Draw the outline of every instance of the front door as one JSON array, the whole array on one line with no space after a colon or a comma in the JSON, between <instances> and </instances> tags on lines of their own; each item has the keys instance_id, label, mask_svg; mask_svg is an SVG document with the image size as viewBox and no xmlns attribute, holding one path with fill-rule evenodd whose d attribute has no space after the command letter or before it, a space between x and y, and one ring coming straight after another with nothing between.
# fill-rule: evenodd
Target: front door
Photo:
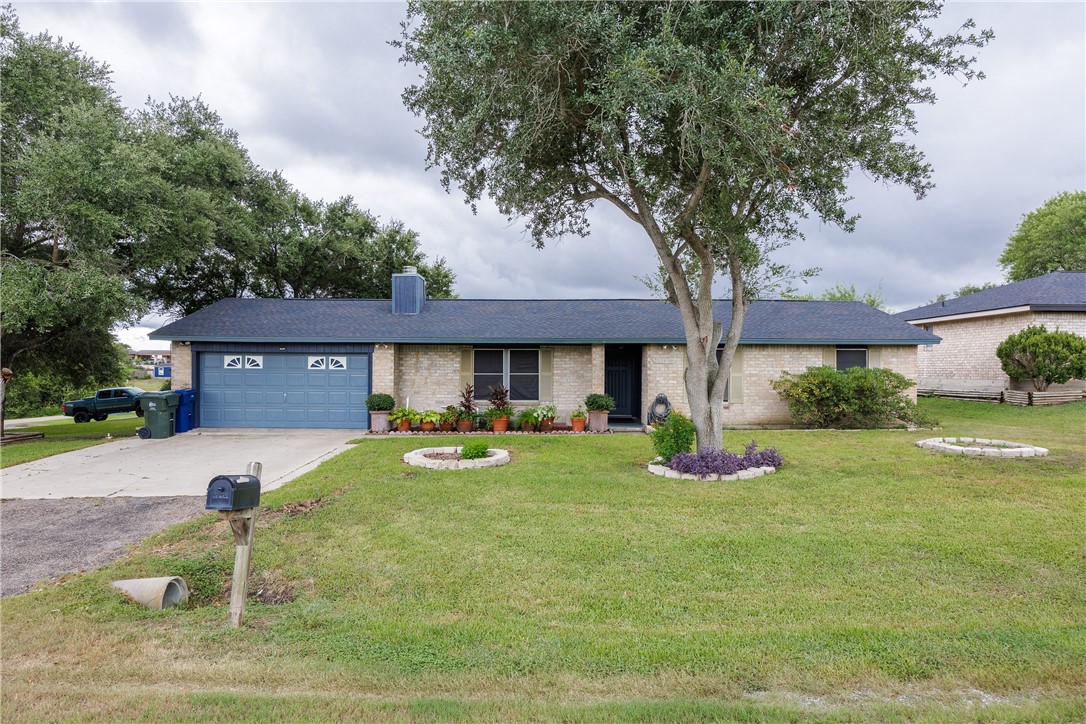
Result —
<instances>
[{"instance_id":1,"label":"front door","mask_svg":"<svg viewBox=\"0 0 1086 724\"><path fill-rule=\"evenodd\" d=\"M605 347L605 392L615 399L616 406L609 416L609 419L620 420L639 420L641 403L641 346L612 346Z\"/></svg>"}]
</instances>

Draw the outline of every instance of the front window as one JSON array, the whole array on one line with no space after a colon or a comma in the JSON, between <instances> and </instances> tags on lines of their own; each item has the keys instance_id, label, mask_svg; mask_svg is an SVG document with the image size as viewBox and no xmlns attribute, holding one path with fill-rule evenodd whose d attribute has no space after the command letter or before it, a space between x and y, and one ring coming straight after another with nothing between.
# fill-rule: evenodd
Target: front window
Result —
<instances>
[{"instance_id":1,"label":"front window","mask_svg":"<svg viewBox=\"0 0 1086 724\"><path fill-rule=\"evenodd\" d=\"M836 351L836 367L838 371L844 371L853 367L861 367L866 368L868 365L868 351L866 347L838 347Z\"/></svg>"},{"instance_id":2,"label":"front window","mask_svg":"<svg viewBox=\"0 0 1086 724\"><path fill-rule=\"evenodd\" d=\"M475 349L474 353L473 372L473 383L475 387L475 396L477 400L489 399L491 387L503 385L509 390L509 400L514 401L534 401L539 399L540 379L540 357L538 349Z\"/></svg>"}]
</instances>

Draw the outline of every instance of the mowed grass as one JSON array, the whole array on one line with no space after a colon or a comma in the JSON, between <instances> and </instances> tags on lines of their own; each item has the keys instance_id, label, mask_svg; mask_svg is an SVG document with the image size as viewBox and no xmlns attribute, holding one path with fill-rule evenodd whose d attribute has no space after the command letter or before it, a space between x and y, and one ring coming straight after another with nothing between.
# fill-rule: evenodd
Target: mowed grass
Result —
<instances>
[{"instance_id":1,"label":"mowed grass","mask_svg":"<svg viewBox=\"0 0 1086 724\"><path fill-rule=\"evenodd\" d=\"M223 589L234 559L230 533L212 516L175 527L104 569L3 601L3 719L110 718L251 720L399 719L619 721L624 720L977 720L1066 721L1086 718L1085 404L1027 409L959 402L921 401L944 425L940 432L727 432L725 442L735 451L751 440L779 448L787 463L776 475L734 483L674 481L644 472L652 448L644 435L493 437L514 456L507 467L473 471L428 471L403 465L402 453L428 444L419 438L366 441L263 499L253 561L254 591L263 595L292 590L296 599L276 606L251 599L244 629L229 630ZM918 449L914 442L935 435L993 437L1048 446L1049 458L996 460L945 456ZM196 601L186 610L151 612L125 601L107 585L116 578L184 574Z\"/></svg>"},{"instance_id":2,"label":"mowed grass","mask_svg":"<svg viewBox=\"0 0 1086 724\"><path fill-rule=\"evenodd\" d=\"M45 438L4 445L0 450L0 468L7 467L108 442L113 439L134 436L136 429L144 423L133 413L124 413L110 416L107 420L100 422L92 421L78 425L70 418L45 422L33 426L8 428L9 433L40 432L45 433Z\"/></svg>"}]
</instances>

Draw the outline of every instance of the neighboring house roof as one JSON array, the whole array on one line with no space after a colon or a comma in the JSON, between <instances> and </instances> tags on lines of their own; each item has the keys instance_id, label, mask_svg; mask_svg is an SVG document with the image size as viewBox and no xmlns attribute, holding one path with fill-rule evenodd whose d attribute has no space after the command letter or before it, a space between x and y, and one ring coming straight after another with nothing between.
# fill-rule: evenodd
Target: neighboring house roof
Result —
<instances>
[{"instance_id":1,"label":"neighboring house roof","mask_svg":"<svg viewBox=\"0 0 1086 724\"><path fill-rule=\"evenodd\" d=\"M901 312L893 316L906 321L914 322L960 315L978 315L1019 311L1086 311L1086 272L1054 272L1045 275L1017 282Z\"/></svg>"},{"instance_id":2,"label":"neighboring house roof","mask_svg":"<svg viewBox=\"0 0 1086 724\"><path fill-rule=\"evenodd\" d=\"M392 315L390 300L276 299L227 298L151 333L150 338L189 341L284 342L372 342L462 344L686 343L678 308L658 300L427 300L420 315ZM939 338L860 302L788 301L755 301L748 310L741 341L745 344L933 344ZM715 301L715 316L727 329L730 319L730 301Z\"/></svg>"}]
</instances>

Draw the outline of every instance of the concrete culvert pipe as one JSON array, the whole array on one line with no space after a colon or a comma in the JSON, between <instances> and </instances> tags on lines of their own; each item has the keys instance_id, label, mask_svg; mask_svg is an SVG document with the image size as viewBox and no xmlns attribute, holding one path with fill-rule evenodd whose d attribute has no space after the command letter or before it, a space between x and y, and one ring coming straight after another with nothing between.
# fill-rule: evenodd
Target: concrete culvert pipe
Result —
<instances>
[{"instance_id":1,"label":"concrete culvert pipe","mask_svg":"<svg viewBox=\"0 0 1086 724\"><path fill-rule=\"evenodd\" d=\"M158 610L175 607L183 604L188 600L189 592L187 585L181 577L175 576L137 579L129 579L114 581L111 585L127 594L136 601L152 609Z\"/></svg>"}]
</instances>

